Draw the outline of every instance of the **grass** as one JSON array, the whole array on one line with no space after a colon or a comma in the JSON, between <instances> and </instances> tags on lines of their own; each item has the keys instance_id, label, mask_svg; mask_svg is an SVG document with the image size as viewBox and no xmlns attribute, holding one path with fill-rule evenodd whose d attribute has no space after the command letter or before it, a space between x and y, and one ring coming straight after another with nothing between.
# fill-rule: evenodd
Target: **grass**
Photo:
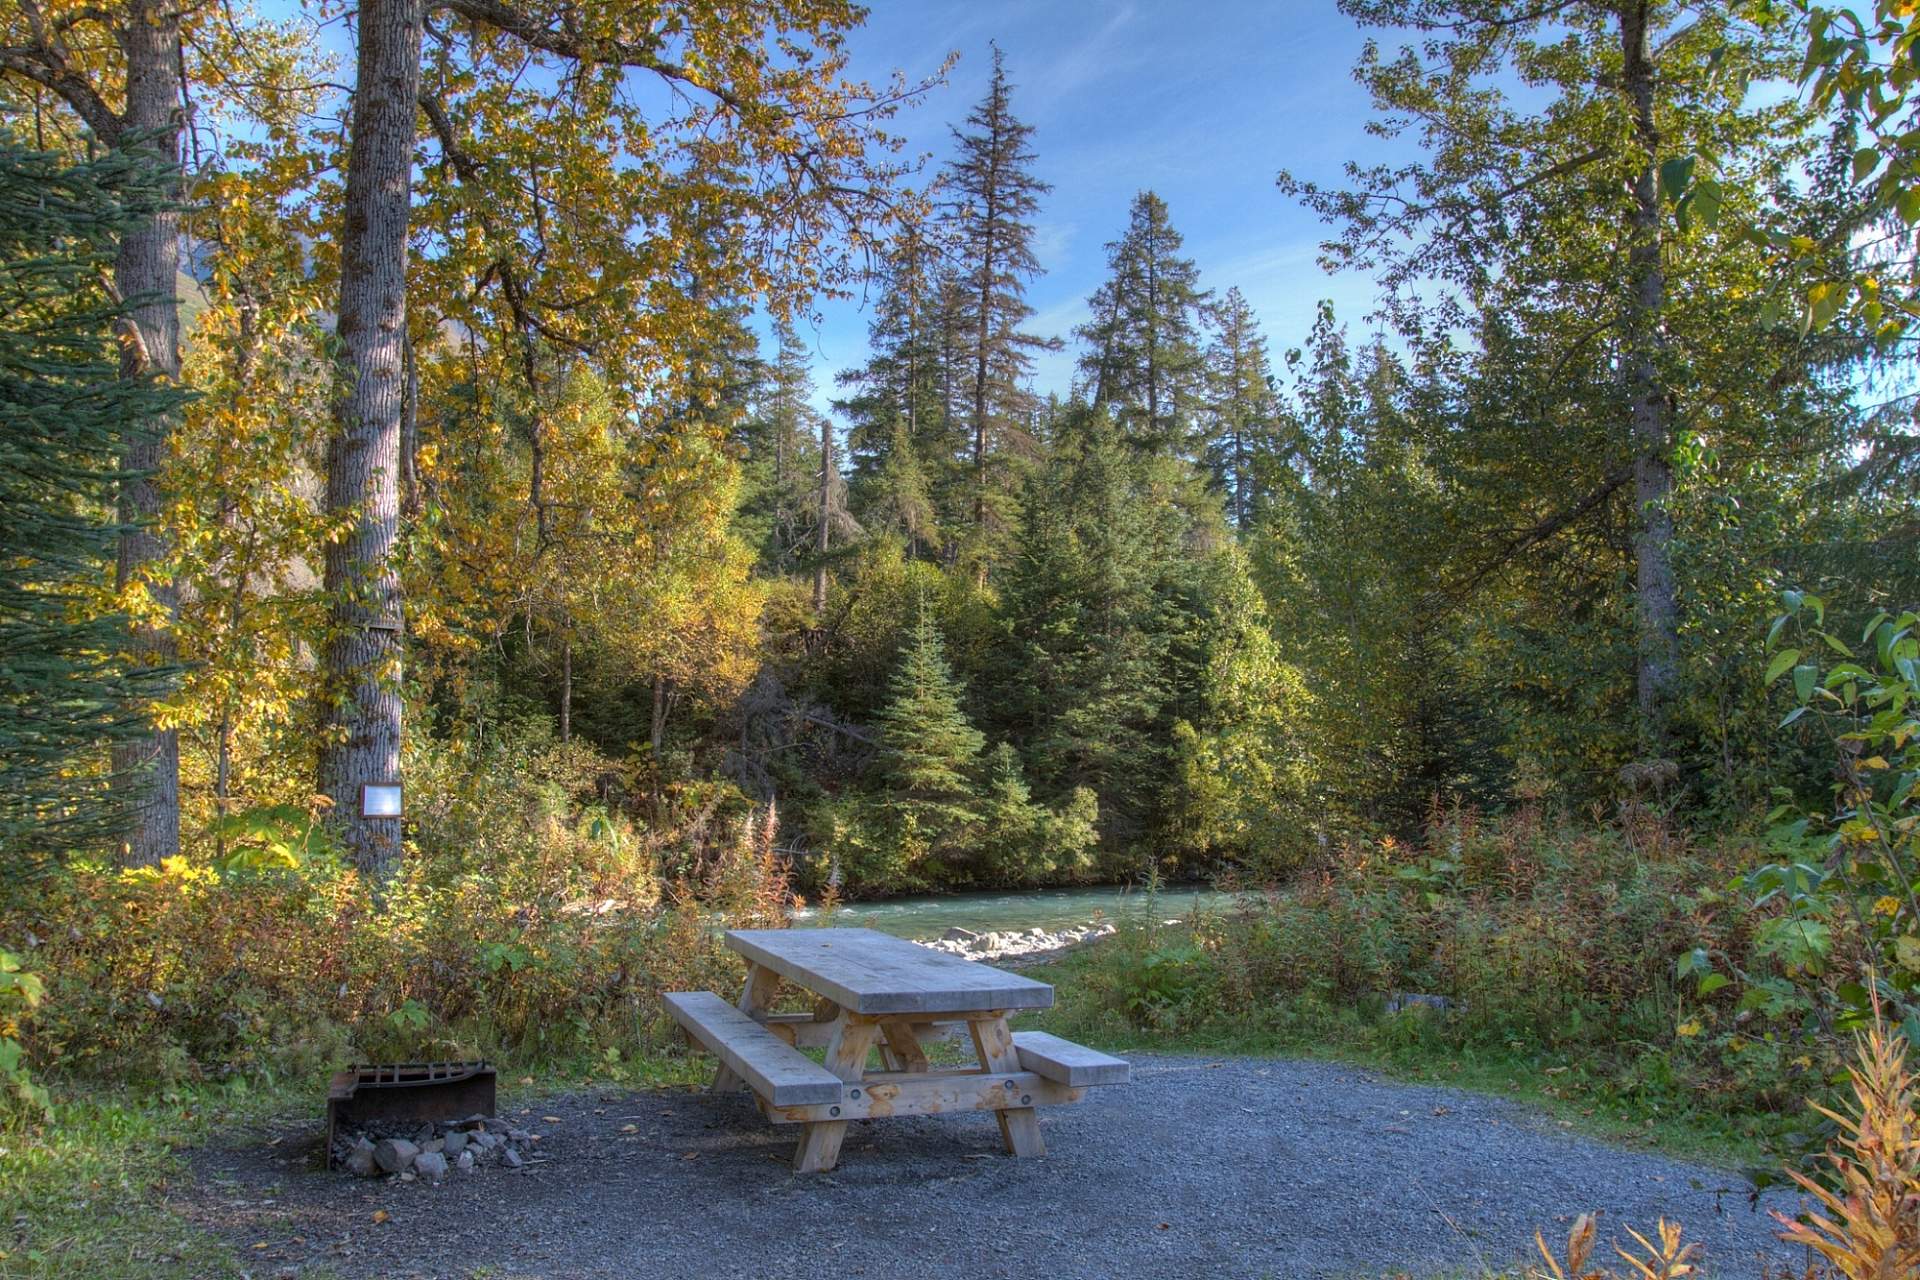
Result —
<instances>
[{"instance_id":1,"label":"grass","mask_svg":"<svg viewBox=\"0 0 1920 1280\"><path fill-rule=\"evenodd\" d=\"M1570 1130L1615 1143L1739 1171L1778 1167L1777 1153L1790 1130L1804 1126L1805 1117L1720 1109L1675 1078L1663 1054L1622 1045L1608 1060L1542 1051L1527 1043L1461 1046L1438 1034L1438 1017L1422 1009L1388 1016L1373 1008L1337 1007L1308 996L1276 1003L1255 1021L1203 1022L1198 1029L1174 1033L1138 1027L1082 994L1109 941L1023 971L1056 987L1055 1008L1023 1018L1022 1025L1047 1030L1110 1052L1156 1052L1219 1056L1289 1057L1341 1063L1378 1072L1393 1079L1497 1095L1542 1108Z\"/></svg>"},{"instance_id":2,"label":"grass","mask_svg":"<svg viewBox=\"0 0 1920 1280\"><path fill-rule=\"evenodd\" d=\"M227 1240L189 1220L171 1201L190 1176L183 1153L225 1135L320 1114L325 1081L316 1079L266 1087L95 1090L62 1098L50 1123L0 1129L0 1280L242 1280L250 1271ZM502 1067L502 1107L590 1085L655 1088L698 1083L711 1071L705 1061L681 1055L550 1062ZM324 1280L325 1272L306 1271L306 1280Z\"/></svg>"},{"instance_id":3,"label":"grass","mask_svg":"<svg viewBox=\"0 0 1920 1280\"><path fill-rule=\"evenodd\" d=\"M86 1094L60 1103L51 1124L0 1130L0 1205L6 1206L10 1220L0 1224L0 1278L82 1276L94 1280L214 1279L241 1275L228 1248L166 1206L167 1193L186 1175L177 1150L203 1140L216 1128L245 1123L273 1106L273 1095L206 1090L153 1095Z\"/></svg>"}]
</instances>

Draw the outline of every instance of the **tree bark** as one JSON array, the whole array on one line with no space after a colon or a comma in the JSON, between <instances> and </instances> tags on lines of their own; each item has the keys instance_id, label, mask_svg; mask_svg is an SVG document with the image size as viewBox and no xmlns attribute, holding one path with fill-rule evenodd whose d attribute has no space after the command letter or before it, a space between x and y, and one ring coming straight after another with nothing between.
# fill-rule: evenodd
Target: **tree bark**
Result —
<instances>
[{"instance_id":1,"label":"tree bark","mask_svg":"<svg viewBox=\"0 0 1920 1280\"><path fill-rule=\"evenodd\" d=\"M358 13L357 73L344 204L338 332L343 350L327 464L327 512L347 526L346 534L327 547L324 584L333 608L324 662L324 723L318 771L320 789L333 800L335 820L357 868L377 886L393 876L401 851L401 819L361 817L360 790L364 783L399 781L402 732L402 599L392 559L398 532L402 426L406 399L406 266L424 10L422 0L362 0Z\"/></svg>"},{"instance_id":2,"label":"tree bark","mask_svg":"<svg viewBox=\"0 0 1920 1280\"><path fill-rule=\"evenodd\" d=\"M563 746L571 742L571 708L573 687L571 635L562 640L561 686L559 706L559 730L560 740Z\"/></svg>"},{"instance_id":3,"label":"tree bark","mask_svg":"<svg viewBox=\"0 0 1920 1280\"><path fill-rule=\"evenodd\" d=\"M133 304L122 333L122 377L176 382L180 373L178 300L179 212L165 209L126 230L115 263L115 284L120 296ZM121 591L136 585L144 589L160 616L154 624L135 627L130 645L138 660L169 666L178 659L177 643L170 627L178 608L178 587L159 569L170 548L158 524L162 499L155 478L168 457L170 418L152 420L130 438L122 464L131 477L120 490L120 517L127 529L119 541L116 576ZM180 13L175 0L131 0L118 33L126 65L126 103L119 130L120 146L151 154L156 162L170 167L179 165L181 136ZM178 733L172 728L157 728L112 750L115 785L126 797L130 825L119 855L122 866L150 866L179 852L180 806Z\"/></svg>"},{"instance_id":4,"label":"tree bark","mask_svg":"<svg viewBox=\"0 0 1920 1280\"><path fill-rule=\"evenodd\" d=\"M1634 182L1623 355L1636 507L1633 540L1636 568L1637 697L1643 758L1663 757L1669 741L1671 707L1678 681L1678 605L1670 552L1674 527L1669 505L1673 484L1670 398L1663 371L1665 340L1661 325L1666 293L1661 254L1662 213L1658 183L1659 134L1654 114L1654 78L1648 3L1624 3L1618 11L1623 53L1623 85L1628 96L1636 138L1644 158Z\"/></svg>"},{"instance_id":5,"label":"tree bark","mask_svg":"<svg viewBox=\"0 0 1920 1280\"><path fill-rule=\"evenodd\" d=\"M830 549L831 485L834 464L831 419L822 414L820 433L821 459L821 472L818 502L818 525L816 537L816 561L813 590L813 603L816 614L823 612L826 604L827 574L826 558Z\"/></svg>"}]
</instances>

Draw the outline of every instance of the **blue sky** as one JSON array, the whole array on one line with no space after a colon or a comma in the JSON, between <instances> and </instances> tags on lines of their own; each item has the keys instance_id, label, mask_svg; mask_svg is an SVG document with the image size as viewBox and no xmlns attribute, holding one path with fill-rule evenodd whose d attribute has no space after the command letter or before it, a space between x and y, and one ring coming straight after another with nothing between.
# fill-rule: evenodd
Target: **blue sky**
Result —
<instances>
[{"instance_id":1,"label":"blue sky","mask_svg":"<svg viewBox=\"0 0 1920 1280\"><path fill-rule=\"evenodd\" d=\"M993 41L1005 51L1016 114L1034 127L1038 174L1053 185L1037 220L1037 251L1046 273L1030 285L1034 331L1068 340L1065 352L1040 358L1034 382L1040 392L1068 390L1076 355L1070 331L1086 317L1086 299L1105 277L1105 246L1124 226L1129 201L1147 187L1164 198L1208 289L1240 288L1254 306L1275 357L1306 338L1319 300L1331 297L1341 318L1359 327L1373 300L1372 282L1364 276L1328 277L1314 260L1327 228L1275 190L1279 169L1336 182L1347 158L1372 163L1405 155L1405 148L1365 134L1370 104L1350 75L1366 35L1326 0L871 0L870 17L849 39L852 76L880 84L897 68L915 82L935 72L950 51L960 55L946 82L890 122L912 155L931 152L930 175L951 152L951 131L986 91ZM865 359L867 316L857 302L821 303L818 325L801 327L815 350L815 404L826 410L835 393L835 376ZM353 53L345 26L336 18L317 33L350 77ZM312 14L299 0L268 0L268 11Z\"/></svg>"},{"instance_id":2,"label":"blue sky","mask_svg":"<svg viewBox=\"0 0 1920 1280\"><path fill-rule=\"evenodd\" d=\"M1239 286L1258 314L1275 356L1306 338L1319 299L1332 298L1341 317L1358 325L1374 294L1367 277L1328 277L1314 261L1326 228L1276 190L1273 177L1284 167L1308 177L1337 180L1343 160L1385 160L1390 144L1364 133L1369 103L1349 74L1366 36L1328 0L1299 4L1236 0L1202 5L1165 0L1113 3L1019 0L876 0L866 26L851 37L852 73L877 82L897 67L915 78L930 74L950 49L961 55L946 84L893 122L915 153L931 150L937 164L950 153L949 131L985 92L994 40L1005 51L1016 114L1034 126L1039 175L1054 185L1037 218L1038 254L1047 273L1030 287L1037 331L1067 338L1105 272L1105 246L1124 224L1128 203L1144 187L1165 199L1208 288ZM866 317L855 304L827 304L809 337L816 351L817 402L824 408L833 395L832 374L861 362L866 350ZM1067 390L1076 352L1042 358L1035 381L1040 391Z\"/></svg>"}]
</instances>

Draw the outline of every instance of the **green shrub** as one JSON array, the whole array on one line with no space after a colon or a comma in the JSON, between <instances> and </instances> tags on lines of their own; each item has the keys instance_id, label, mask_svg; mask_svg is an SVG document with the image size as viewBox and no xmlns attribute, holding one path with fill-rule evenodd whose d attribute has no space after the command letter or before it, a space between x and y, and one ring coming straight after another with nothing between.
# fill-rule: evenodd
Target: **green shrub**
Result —
<instances>
[{"instance_id":1,"label":"green shrub","mask_svg":"<svg viewBox=\"0 0 1920 1280\"><path fill-rule=\"evenodd\" d=\"M46 1001L17 1034L0 980L0 1044L16 1039L38 1070L66 1076L179 1082L237 1078L310 1078L346 1059L489 1056L534 1060L617 1055L667 1042L656 996L662 989L726 988L739 982L738 961L718 944L714 918L761 925L785 922L788 899L784 866L774 852L774 814L753 810L729 791L662 799L683 820L644 832L599 798L599 782L613 766L585 751L507 732L482 752L425 747L408 774L416 815L402 874L376 902L303 812L255 814L221 829L224 842L137 872L82 865L22 889L0 914L0 938L21 946L46 983ZM663 862L681 870L663 881Z\"/></svg>"}]
</instances>

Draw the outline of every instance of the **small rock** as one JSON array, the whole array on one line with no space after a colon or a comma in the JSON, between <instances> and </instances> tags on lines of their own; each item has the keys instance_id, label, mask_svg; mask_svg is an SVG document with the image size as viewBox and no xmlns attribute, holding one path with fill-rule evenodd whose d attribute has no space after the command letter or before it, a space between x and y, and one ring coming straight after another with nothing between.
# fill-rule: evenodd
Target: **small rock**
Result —
<instances>
[{"instance_id":1,"label":"small rock","mask_svg":"<svg viewBox=\"0 0 1920 1280\"><path fill-rule=\"evenodd\" d=\"M509 1142L525 1144L532 1140L532 1136L529 1131L517 1128L507 1130L506 1136Z\"/></svg>"},{"instance_id":2,"label":"small rock","mask_svg":"<svg viewBox=\"0 0 1920 1280\"><path fill-rule=\"evenodd\" d=\"M496 1135L485 1130L472 1133L467 1139L471 1146L482 1152L489 1152L500 1145L502 1140Z\"/></svg>"},{"instance_id":3,"label":"small rock","mask_svg":"<svg viewBox=\"0 0 1920 1280\"><path fill-rule=\"evenodd\" d=\"M410 1168L420 1153L418 1147L413 1143L403 1139L386 1139L375 1145L373 1160L380 1169L390 1174L399 1174Z\"/></svg>"},{"instance_id":4,"label":"small rock","mask_svg":"<svg viewBox=\"0 0 1920 1280\"><path fill-rule=\"evenodd\" d=\"M456 1157L463 1153L469 1141L469 1136L463 1131L456 1130L451 1132L441 1141L440 1150L450 1158Z\"/></svg>"},{"instance_id":5,"label":"small rock","mask_svg":"<svg viewBox=\"0 0 1920 1280\"><path fill-rule=\"evenodd\" d=\"M505 1119L497 1117L484 1117L483 1122L484 1127L487 1132L495 1134L504 1134L510 1131L511 1126Z\"/></svg>"},{"instance_id":6,"label":"small rock","mask_svg":"<svg viewBox=\"0 0 1920 1280\"><path fill-rule=\"evenodd\" d=\"M436 1181L446 1177L449 1166L446 1158L441 1152L431 1151L419 1153L414 1162L414 1170L420 1175Z\"/></svg>"},{"instance_id":7,"label":"small rock","mask_svg":"<svg viewBox=\"0 0 1920 1280\"><path fill-rule=\"evenodd\" d=\"M369 1140L362 1136L355 1144L345 1161L346 1169L357 1177L373 1177L377 1170L375 1158L376 1146Z\"/></svg>"},{"instance_id":8,"label":"small rock","mask_svg":"<svg viewBox=\"0 0 1920 1280\"><path fill-rule=\"evenodd\" d=\"M942 935L942 940L953 942L972 942L980 937L979 933L960 927L949 927Z\"/></svg>"},{"instance_id":9,"label":"small rock","mask_svg":"<svg viewBox=\"0 0 1920 1280\"><path fill-rule=\"evenodd\" d=\"M445 1146L445 1140L436 1138L421 1144L422 1153L437 1153L443 1151Z\"/></svg>"},{"instance_id":10,"label":"small rock","mask_svg":"<svg viewBox=\"0 0 1920 1280\"><path fill-rule=\"evenodd\" d=\"M455 1163L455 1167L464 1173L471 1172L477 1167L472 1151L462 1149L458 1154Z\"/></svg>"},{"instance_id":11,"label":"small rock","mask_svg":"<svg viewBox=\"0 0 1920 1280\"><path fill-rule=\"evenodd\" d=\"M435 1138L436 1134L435 1126L429 1123L421 1126L419 1130L414 1134L413 1141L417 1147L425 1149L427 1144Z\"/></svg>"},{"instance_id":12,"label":"small rock","mask_svg":"<svg viewBox=\"0 0 1920 1280\"><path fill-rule=\"evenodd\" d=\"M506 1147L503 1152L500 1162L507 1167L516 1169L522 1167L526 1163L519 1153L511 1147Z\"/></svg>"}]
</instances>

